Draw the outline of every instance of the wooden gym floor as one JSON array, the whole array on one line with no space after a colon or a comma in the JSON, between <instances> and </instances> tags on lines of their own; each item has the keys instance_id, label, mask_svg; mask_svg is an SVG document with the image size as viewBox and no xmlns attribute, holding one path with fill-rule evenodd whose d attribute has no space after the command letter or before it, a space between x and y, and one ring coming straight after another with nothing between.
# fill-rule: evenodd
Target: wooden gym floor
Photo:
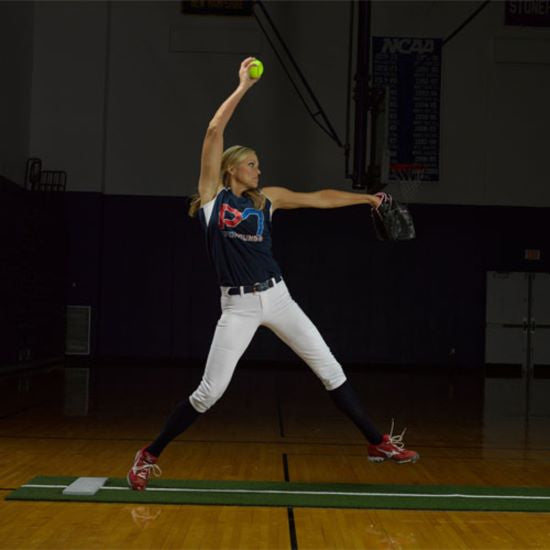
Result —
<instances>
[{"instance_id":1,"label":"wooden gym floor","mask_svg":"<svg viewBox=\"0 0 550 550\"><path fill-rule=\"evenodd\" d=\"M155 435L173 405L192 390L200 378L200 369L112 364L93 365L90 371L88 415L77 415L87 406L83 371L74 366L67 372L61 367L0 377L0 548L81 549L171 548L232 549L368 549L489 549L550 548L550 514L532 513L450 512L334 509L303 509L203 506L103 504L4 501L6 494L37 475L63 475L125 477L135 452ZM245 366L238 369L228 392L215 407L165 450L160 462L165 478L407 484L454 484L496 486L548 486L550 482L550 418L500 417L497 410L487 417L483 404L483 379L472 372L431 371L419 369L348 369L348 374L380 427L386 431L393 416L399 430L407 425L406 445L419 451L422 458L416 465L368 464L365 445L358 431L335 409L318 382L305 366L296 368Z\"/></svg>"}]
</instances>

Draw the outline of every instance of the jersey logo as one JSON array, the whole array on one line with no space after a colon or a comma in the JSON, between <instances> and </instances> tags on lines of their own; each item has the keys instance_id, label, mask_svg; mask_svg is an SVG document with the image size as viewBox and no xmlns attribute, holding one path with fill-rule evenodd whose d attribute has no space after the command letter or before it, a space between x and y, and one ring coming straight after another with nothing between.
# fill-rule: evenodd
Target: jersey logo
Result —
<instances>
[{"instance_id":1,"label":"jersey logo","mask_svg":"<svg viewBox=\"0 0 550 550\"><path fill-rule=\"evenodd\" d=\"M258 237L262 235L264 227L264 216L263 212L252 208L246 208L242 213L238 210L225 203L222 203L220 208L218 225L221 230L227 229L232 229L238 226L242 222L251 216L257 216L257 223L256 236Z\"/></svg>"}]
</instances>

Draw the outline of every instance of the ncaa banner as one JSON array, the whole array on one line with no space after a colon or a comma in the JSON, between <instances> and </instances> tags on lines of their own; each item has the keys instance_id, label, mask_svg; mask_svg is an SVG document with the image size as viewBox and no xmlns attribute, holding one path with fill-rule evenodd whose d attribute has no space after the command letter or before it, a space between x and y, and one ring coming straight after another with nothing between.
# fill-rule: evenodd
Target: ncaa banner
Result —
<instances>
[{"instance_id":1,"label":"ncaa banner","mask_svg":"<svg viewBox=\"0 0 550 550\"><path fill-rule=\"evenodd\" d=\"M527 26L550 27L550 0L506 0L505 5L505 25Z\"/></svg>"},{"instance_id":2,"label":"ncaa banner","mask_svg":"<svg viewBox=\"0 0 550 550\"><path fill-rule=\"evenodd\" d=\"M440 109L442 39L429 38L373 37L373 83L375 89L385 89L388 95L386 103L388 111L387 146L390 164L399 163L410 163L423 165L425 169L423 181L439 181ZM390 172L389 179L394 181L397 177Z\"/></svg>"}]
</instances>

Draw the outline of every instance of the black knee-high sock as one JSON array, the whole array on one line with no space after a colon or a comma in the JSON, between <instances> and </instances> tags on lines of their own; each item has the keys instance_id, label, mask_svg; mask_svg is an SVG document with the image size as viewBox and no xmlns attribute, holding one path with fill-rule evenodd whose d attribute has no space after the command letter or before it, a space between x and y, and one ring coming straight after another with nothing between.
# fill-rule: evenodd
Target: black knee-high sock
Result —
<instances>
[{"instance_id":1,"label":"black knee-high sock","mask_svg":"<svg viewBox=\"0 0 550 550\"><path fill-rule=\"evenodd\" d=\"M190 426L200 414L190 403L188 399L179 403L168 419L162 431L153 442L146 450L153 455L158 457L166 446L175 438Z\"/></svg>"},{"instance_id":2,"label":"black knee-high sock","mask_svg":"<svg viewBox=\"0 0 550 550\"><path fill-rule=\"evenodd\" d=\"M350 418L360 430L369 442L376 445L382 441L382 436L378 431L364 409L362 403L349 382L349 380L334 390L328 392L338 408Z\"/></svg>"}]
</instances>

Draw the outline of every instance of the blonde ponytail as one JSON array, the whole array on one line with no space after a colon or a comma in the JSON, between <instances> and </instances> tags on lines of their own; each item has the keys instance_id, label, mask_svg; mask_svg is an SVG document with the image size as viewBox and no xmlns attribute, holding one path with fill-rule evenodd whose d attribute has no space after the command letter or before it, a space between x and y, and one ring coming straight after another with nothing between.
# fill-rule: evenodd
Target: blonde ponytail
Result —
<instances>
[{"instance_id":1,"label":"blonde ponytail","mask_svg":"<svg viewBox=\"0 0 550 550\"><path fill-rule=\"evenodd\" d=\"M229 168L242 161L245 156L249 154L257 154L252 148L236 145L225 150L222 156L219 180L220 184L228 189L230 179ZM265 209L266 197L259 189L252 189L244 192L243 195L252 201L254 209L261 210ZM194 217L197 213L201 206L200 196L197 194L192 195L188 212L189 216Z\"/></svg>"}]
</instances>

